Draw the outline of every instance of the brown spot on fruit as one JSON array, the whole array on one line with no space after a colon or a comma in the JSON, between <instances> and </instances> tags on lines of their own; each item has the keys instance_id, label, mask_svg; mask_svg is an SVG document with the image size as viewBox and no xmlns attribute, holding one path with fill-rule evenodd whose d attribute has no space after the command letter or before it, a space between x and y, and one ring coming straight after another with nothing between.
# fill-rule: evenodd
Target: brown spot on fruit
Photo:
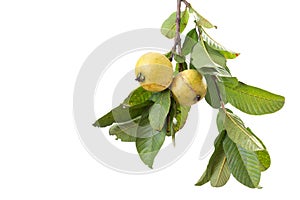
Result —
<instances>
[{"instance_id":1,"label":"brown spot on fruit","mask_svg":"<svg viewBox=\"0 0 300 200\"><path fill-rule=\"evenodd\" d=\"M145 80L145 78L142 73L139 73L136 78L135 80L139 82L144 82Z\"/></svg>"}]
</instances>

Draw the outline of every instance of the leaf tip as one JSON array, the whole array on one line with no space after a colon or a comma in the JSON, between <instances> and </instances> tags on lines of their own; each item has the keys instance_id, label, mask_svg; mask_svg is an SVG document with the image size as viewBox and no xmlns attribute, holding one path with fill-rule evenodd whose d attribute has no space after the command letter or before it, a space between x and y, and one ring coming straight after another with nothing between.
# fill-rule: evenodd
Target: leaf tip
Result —
<instances>
[{"instance_id":1,"label":"leaf tip","mask_svg":"<svg viewBox=\"0 0 300 200\"><path fill-rule=\"evenodd\" d=\"M94 122L92 125L95 127L99 127L97 128L101 127L98 121Z\"/></svg>"},{"instance_id":2,"label":"leaf tip","mask_svg":"<svg viewBox=\"0 0 300 200\"><path fill-rule=\"evenodd\" d=\"M199 181L195 183L194 186L199 186L203 185L203 183Z\"/></svg>"},{"instance_id":3,"label":"leaf tip","mask_svg":"<svg viewBox=\"0 0 300 200\"><path fill-rule=\"evenodd\" d=\"M173 147L175 148L176 146L175 140L172 140Z\"/></svg>"},{"instance_id":4,"label":"leaf tip","mask_svg":"<svg viewBox=\"0 0 300 200\"><path fill-rule=\"evenodd\" d=\"M203 182L199 181L193 185L196 186L201 186L205 184L207 182Z\"/></svg>"},{"instance_id":5,"label":"leaf tip","mask_svg":"<svg viewBox=\"0 0 300 200\"><path fill-rule=\"evenodd\" d=\"M147 165L150 169L153 169L153 165L152 164L150 165L151 164Z\"/></svg>"}]
</instances>

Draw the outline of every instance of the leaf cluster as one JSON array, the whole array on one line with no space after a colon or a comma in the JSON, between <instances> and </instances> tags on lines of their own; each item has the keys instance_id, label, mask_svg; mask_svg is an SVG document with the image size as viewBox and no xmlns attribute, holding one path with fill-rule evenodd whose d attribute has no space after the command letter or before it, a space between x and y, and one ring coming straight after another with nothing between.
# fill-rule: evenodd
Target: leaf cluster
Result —
<instances>
[{"instance_id":1,"label":"leaf cluster","mask_svg":"<svg viewBox=\"0 0 300 200\"><path fill-rule=\"evenodd\" d=\"M175 133L179 131L184 125L186 121L190 107L178 105L171 95L169 88L161 92L155 93L144 90L142 87L139 87L131 92L129 96L117 107L113 109L102 117L97 120L93 125L96 127L102 127L111 126L108 134L116 136L117 141L119 139L123 142L135 142L136 148L142 161L151 169L153 166L154 160L165 140L165 136L172 136L174 142L175 138Z\"/></svg>"},{"instance_id":2,"label":"leaf cluster","mask_svg":"<svg viewBox=\"0 0 300 200\"><path fill-rule=\"evenodd\" d=\"M215 40L207 33L206 29L218 28L196 11L190 4L186 4L187 6L185 12L189 11L190 14L194 16L194 28L187 32L185 39L182 46L182 57L186 58L189 57L190 61L182 61L188 68L197 69L201 74L205 76L208 88L205 100L212 108L220 110L218 115L217 124L219 131L219 135L215 141L215 150L210 159L206 170L196 185L201 185L210 181L211 185L217 187L223 186L228 180L231 174L241 183L251 188L258 188L261 172L269 168L270 164L270 156L261 140L248 128L244 124L241 119L229 110L225 108L228 103L234 107L245 113L253 115L261 115L273 113L279 110L283 107L285 101L284 97L250 85L245 84L232 75L227 64L227 60L236 58L241 54L234 51L229 50ZM165 34L172 20L174 25L175 21L171 17L173 14L162 24L161 32L168 38L173 38L176 36L169 37ZM187 15L185 13L185 26L180 28L186 27ZM182 28L179 32L183 32Z\"/></svg>"},{"instance_id":3,"label":"leaf cluster","mask_svg":"<svg viewBox=\"0 0 300 200\"><path fill-rule=\"evenodd\" d=\"M206 102L213 108L220 110L216 122L219 132L214 145L215 149L203 174L196 184L198 186L210 182L212 186L217 187L225 185L232 174L240 183L251 188L259 188L261 173L269 168L271 163L270 156L264 144L238 116L225 107L229 104L243 112L252 115L261 115L273 113L281 109L286 101L284 97L244 83L233 76L227 64L227 60L236 58L241 54L234 51L229 50L212 38L205 30L217 27L205 18L188 3L184 0L186 7L181 14L180 33L183 33L191 17L194 16L194 28L188 31L186 35L179 53L173 47L166 55L171 61L174 57L176 64L174 75L186 69L195 69L205 77L207 84ZM169 89L156 93L149 92L140 87L133 91L121 104L96 121L93 125L97 127L103 127L110 126L109 133L124 142L134 142L141 159L148 167L152 168L155 159L165 140L165 136L171 136L175 143L175 135L184 125L187 119L190 108L179 104L175 101ZM174 39L176 35L176 12L173 12L163 23L161 27L161 33L169 39Z\"/></svg>"},{"instance_id":4,"label":"leaf cluster","mask_svg":"<svg viewBox=\"0 0 300 200\"><path fill-rule=\"evenodd\" d=\"M266 170L270 167L271 161L270 156L265 146L259 138L248 128L244 124L242 120L228 109L224 110L220 109L217 119L217 125L220 133L215 142L215 149L211 157L204 173L195 185L200 186L210 181L211 185L215 187L220 187L226 184L229 179L231 174L242 184L251 188L260 188L259 183L261 175L261 172Z\"/></svg>"}]
</instances>

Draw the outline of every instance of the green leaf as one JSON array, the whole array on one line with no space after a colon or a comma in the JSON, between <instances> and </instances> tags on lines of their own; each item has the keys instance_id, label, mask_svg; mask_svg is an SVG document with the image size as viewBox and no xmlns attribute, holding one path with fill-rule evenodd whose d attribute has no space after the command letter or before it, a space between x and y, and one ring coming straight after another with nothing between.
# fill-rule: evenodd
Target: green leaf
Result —
<instances>
[{"instance_id":1,"label":"green leaf","mask_svg":"<svg viewBox=\"0 0 300 200\"><path fill-rule=\"evenodd\" d=\"M216 50L221 54L227 59L233 59L240 55L240 53L237 53L229 50L224 47L213 39L203 30L202 29L202 33L201 35L204 41L212 48Z\"/></svg>"},{"instance_id":2,"label":"green leaf","mask_svg":"<svg viewBox=\"0 0 300 200\"><path fill-rule=\"evenodd\" d=\"M98 127L105 127L110 125L116 122L119 123L130 121L141 115L144 111L148 109L153 103L153 102L148 100L144 102L143 103L132 106L128 106L123 104L121 104L117 107L112 110L97 120L93 125L93 126Z\"/></svg>"},{"instance_id":3,"label":"green leaf","mask_svg":"<svg viewBox=\"0 0 300 200\"><path fill-rule=\"evenodd\" d=\"M216 163L214 165L212 169L212 173L211 177L210 182L213 187L220 187L225 185L229 179L230 177L230 172L227 159L225 154L224 151L220 153L216 159Z\"/></svg>"},{"instance_id":4,"label":"green leaf","mask_svg":"<svg viewBox=\"0 0 300 200\"><path fill-rule=\"evenodd\" d=\"M230 86L234 87L238 86L239 83L237 78L235 77L221 77L221 79L225 86L226 85L232 85Z\"/></svg>"},{"instance_id":5,"label":"green leaf","mask_svg":"<svg viewBox=\"0 0 300 200\"><path fill-rule=\"evenodd\" d=\"M212 159L211 166L211 173L210 182L213 187L220 187L226 184L230 177L230 172L227 159L223 148L223 142L226 136L226 131L222 131L216 139L215 142L215 155L214 155L210 158Z\"/></svg>"},{"instance_id":6,"label":"green leaf","mask_svg":"<svg viewBox=\"0 0 300 200\"><path fill-rule=\"evenodd\" d=\"M175 99L173 98L171 98L171 105L170 110L168 116L168 123L167 136L172 136L172 140L174 147L175 145L175 133L176 133L185 125L188 115L190 108L190 106L183 106L179 104L177 104Z\"/></svg>"},{"instance_id":7,"label":"green leaf","mask_svg":"<svg viewBox=\"0 0 300 200\"><path fill-rule=\"evenodd\" d=\"M197 70L191 62L190 60L189 69L193 69Z\"/></svg>"},{"instance_id":8,"label":"green leaf","mask_svg":"<svg viewBox=\"0 0 300 200\"><path fill-rule=\"evenodd\" d=\"M264 148L264 150L262 150L256 151L257 156L259 161L260 161L260 169L261 171L265 171L270 167L271 163L271 159L269 154L267 150L266 149L265 145L263 143L252 131L248 126L247 130L253 134L251 135L254 135L260 142Z\"/></svg>"},{"instance_id":9,"label":"green leaf","mask_svg":"<svg viewBox=\"0 0 300 200\"><path fill-rule=\"evenodd\" d=\"M191 61L192 63L201 74L205 75L209 74L210 75L231 76L229 72L222 66L214 62L211 58L202 40L195 45L191 54Z\"/></svg>"},{"instance_id":10,"label":"green leaf","mask_svg":"<svg viewBox=\"0 0 300 200\"><path fill-rule=\"evenodd\" d=\"M185 62L181 63L176 63L174 74L175 77L179 72L180 71L183 71L188 69L187 64L188 63ZM180 69L180 64L182 69L180 70L179 67Z\"/></svg>"},{"instance_id":11,"label":"green leaf","mask_svg":"<svg viewBox=\"0 0 300 200\"><path fill-rule=\"evenodd\" d=\"M260 150L262 151L257 151L255 152L260 163L260 171L265 171L270 167L271 163L271 159L269 154L267 150Z\"/></svg>"},{"instance_id":12,"label":"green leaf","mask_svg":"<svg viewBox=\"0 0 300 200\"><path fill-rule=\"evenodd\" d=\"M137 129L139 125L139 122L140 118L137 119L129 122L126 122L122 124L116 124L110 127L109 132L110 135L115 135L116 137L116 139L120 139L123 142L134 142L136 141L137 133Z\"/></svg>"},{"instance_id":13,"label":"green leaf","mask_svg":"<svg viewBox=\"0 0 300 200\"><path fill-rule=\"evenodd\" d=\"M205 75L205 79L207 83L207 92L205 96L205 99L208 104L213 108L217 109L221 107L221 103L220 100L222 100L225 105L227 104L227 95L224 83L224 80L228 80L227 79L231 80L231 78L227 77L222 77L222 78L214 76L215 75Z\"/></svg>"},{"instance_id":14,"label":"green leaf","mask_svg":"<svg viewBox=\"0 0 300 200\"><path fill-rule=\"evenodd\" d=\"M215 78L217 77L210 75L205 75L205 79L207 83L207 92L205 96L205 99L206 101L211 107L216 108L220 108L221 106L219 95L220 95L222 100L225 104L227 103L226 96L226 92L225 87L222 81L218 79Z\"/></svg>"},{"instance_id":15,"label":"green leaf","mask_svg":"<svg viewBox=\"0 0 300 200\"><path fill-rule=\"evenodd\" d=\"M228 165L231 172L236 179L241 183L251 188L257 188L259 185L260 178L261 174L259 166L259 161L257 157L255 152L246 150L232 141L228 136L224 140L223 145L226 156L228 160Z\"/></svg>"},{"instance_id":16,"label":"green leaf","mask_svg":"<svg viewBox=\"0 0 300 200\"><path fill-rule=\"evenodd\" d=\"M166 118L169 112L171 103L170 94L170 90L166 90L162 92L161 91L160 95L155 102L151 107L149 111L149 118L150 124L154 130L158 130L158 131L162 130L166 120Z\"/></svg>"},{"instance_id":17,"label":"green leaf","mask_svg":"<svg viewBox=\"0 0 300 200\"><path fill-rule=\"evenodd\" d=\"M174 12L164 21L161 27L161 33L165 36L170 39L174 38L176 34L176 12ZM181 12L181 19L180 28L180 32L181 34L184 30L188 22L189 18L189 13L186 9L185 11Z\"/></svg>"},{"instance_id":18,"label":"green leaf","mask_svg":"<svg viewBox=\"0 0 300 200\"><path fill-rule=\"evenodd\" d=\"M222 127L221 123L223 119L223 127L227 132L227 133L231 140L232 140L239 145L244 148L251 151L264 150L264 146L262 144L245 126L243 122L239 117L234 114L227 111L226 110L226 114L223 110L220 110L218 118L218 127L219 125L221 129Z\"/></svg>"},{"instance_id":19,"label":"green leaf","mask_svg":"<svg viewBox=\"0 0 300 200\"><path fill-rule=\"evenodd\" d=\"M240 110L246 113L254 115L261 115L266 114L273 113L281 109L285 102L285 97L275 94L269 92L253 86L247 85L241 82L231 83L233 82L224 82L226 88L227 98L228 102Z\"/></svg>"},{"instance_id":20,"label":"green leaf","mask_svg":"<svg viewBox=\"0 0 300 200\"><path fill-rule=\"evenodd\" d=\"M182 33L186 27L188 23L189 17L189 13L187 9L185 9L181 14L180 29L180 33Z\"/></svg>"},{"instance_id":21,"label":"green leaf","mask_svg":"<svg viewBox=\"0 0 300 200\"><path fill-rule=\"evenodd\" d=\"M204 43L204 44L208 54L214 63L215 63L221 66L230 74L230 72L229 67L228 69L226 62L227 64L227 61L225 57L217 51L212 48L205 42Z\"/></svg>"},{"instance_id":22,"label":"green leaf","mask_svg":"<svg viewBox=\"0 0 300 200\"><path fill-rule=\"evenodd\" d=\"M175 121L173 126L174 132L175 133L179 131L181 129L182 129L185 124L188 117L188 113L189 113L191 107L190 106L186 106L180 105L177 104L177 110L175 116Z\"/></svg>"},{"instance_id":23,"label":"green leaf","mask_svg":"<svg viewBox=\"0 0 300 200\"><path fill-rule=\"evenodd\" d=\"M196 19L196 22L197 26L207 28L216 28L218 27L214 25L201 15L195 10L191 7L190 8L190 13L191 11L194 15Z\"/></svg>"},{"instance_id":24,"label":"green leaf","mask_svg":"<svg viewBox=\"0 0 300 200\"><path fill-rule=\"evenodd\" d=\"M175 135L174 128L174 123L173 118L174 120L177 111L177 107L176 102L172 97L171 99L171 104L169 113L167 117L167 131L166 135L169 136L175 137L173 136Z\"/></svg>"},{"instance_id":25,"label":"green leaf","mask_svg":"<svg viewBox=\"0 0 300 200\"><path fill-rule=\"evenodd\" d=\"M219 132L221 133L222 131L226 131L224 124L225 124L225 119L226 115L225 115L223 110L219 109L219 110L216 120L217 127Z\"/></svg>"},{"instance_id":26,"label":"green leaf","mask_svg":"<svg viewBox=\"0 0 300 200\"><path fill-rule=\"evenodd\" d=\"M158 99L159 97L160 99L161 93L162 92L155 92L155 94L154 92L150 98L151 101L156 102Z\"/></svg>"},{"instance_id":27,"label":"green leaf","mask_svg":"<svg viewBox=\"0 0 300 200\"><path fill-rule=\"evenodd\" d=\"M153 163L155 158L164 142L166 134L166 127L165 127L160 131L153 130L149 122L147 114L143 114L137 130L136 147L138 152L141 159L149 168L153 168Z\"/></svg>"},{"instance_id":28,"label":"green leaf","mask_svg":"<svg viewBox=\"0 0 300 200\"><path fill-rule=\"evenodd\" d=\"M222 172L222 170L221 170L222 176L222 178L216 172L222 168L223 169L218 163L221 163L224 156L223 146L223 140L225 139L226 133L224 130L223 132L221 132L215 140L215 149L210 159L206 169L202 176L201 177L195 185L198 186L200 186L208 182L212 177L213 174L214 176L213 183L211 184L216 185L220 185L218 184L223 183L225 184L227 182L224 177L225 177L223 173L227 174L227 171ZM223 180L222 182L221 179Z\"/></svg>"},{"instance_id":29,"label":"green leaf","mask_svg":"<svg viewBox=\"0 0 300 200\"><path fill-rule=\"evenodd\" d=\"M98 127L105 127L110 125L116 122L122 123L123 122L130 121L140 115L141 115L142 112L153 104L153 102L149 101L150 97L154 94L153 93L143 89L142 87L138 87L138 88L131 92L125 100L117 107L113 109L105 115L97 120L93 125L93 126Z\"/></svg>"},{"instance_id":30,"label":"green leaf","mask_svg":"<svg viewBox=\"0 0 300 200\"><path fill-rule=\"evenodd\" d=\"M140 104L150 99L150 98L153 93L144 89L143 87L138 87L138 88L131 92L128 96L123 102L123 104L130 106L134 106L135 105Z\"/></svg>"},{"instance_id":31,"label":"green leaf","mask_svg":"<svg viewBox=\"0 0 300 200\"><path fill-rule=\"evenodd\" d=\"M199 38L198 34L196 30L196 28L195 28L191 30L187 33L187 34L185 38L184 42L182 46L182 54L184 55L188 55L192 50L196 43L198 42Z\"/></svg>"},{"instance_id":32,"label":"green leaf","mask_svg":"<svg viewBox=\"0 0 300 200\"><path fill-rule=\"evenodd\" d=\"M214 62L220 65L221 66L225 67L226 65L226 58L221 54L217 51L212 48L205 42L204 43L205 47L210 57L213 61Z\"/></svg>"},{"instance_id":33,"label":"green leaf","mask_svg":"<svg viewBox=\"0 0 300 200\"><path fill-rule=\"evenodd\" d=\"M210 181L210 176L207 171L207 168L195 185L196 186L201 186L205 184Z\"/></svg>"},{"instance_id":34,"label":"green leaf","mask_svg":"<svg viewBox=\"0 0 300 200\"><path fill-rule=\"evenodd\" d=\"M174 54L174 60L178 63L184 63L185 61L185 56L177 55L179 54Z\"/></svg>"},{"instance_id":35,"label":"green leaf","mask_svg":"<svg viewBox=\"0 0 300 200\"><path fill-rule=\"evenodd\" d=\"M174 52L170 51L165 54L164 55L171 61L172 61L172 57L173 53Z\"/></svg>"},{"instance_id":36,"label":"green leaf","mask_svg":"<svg viewBox=\"0 0 300 200\"><path fill-rule=\"evenodd\" d=\"M247 127L247 130L260 142L264 149L266 149L266 147L263 142L262 142L260 138L257 137L249 127Z\"/></svg>"}]
</instances>

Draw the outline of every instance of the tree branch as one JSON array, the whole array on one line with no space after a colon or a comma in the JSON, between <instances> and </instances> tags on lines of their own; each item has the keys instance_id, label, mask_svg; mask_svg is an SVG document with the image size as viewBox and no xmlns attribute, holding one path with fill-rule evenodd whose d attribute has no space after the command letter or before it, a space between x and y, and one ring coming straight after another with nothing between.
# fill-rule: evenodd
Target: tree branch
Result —
<instances>
[{"instance_id":1,"label":"tree branch","mask_svg":"<svg viewBox=\"0 0 300 200\"><path fill-rule=\"evenodd\" d=\"M181 15L181 4L182 0L177 0L177 4L176 19L176 31L174 41L174 45L172 49L172 56L170 57L173 57L176 52L177 54L180 55L182 54L181 42L180 31ZM179 63L179 72L182 71L183 71L183 67L182 63Z\"/></svg>"},{"instance_id":2,"label":"tree branch","mask_svg":"<svg viewBox=\"0 0 300 200\"><path fill-rule=\"evenodd\" d=\"M181 15L181 1L183 0L177 0L177 5L176 20L176 32L175 43L177 46L177 51L180 56L181 54L181 42L180 31Z\"/></svg>"}]
</instances>

